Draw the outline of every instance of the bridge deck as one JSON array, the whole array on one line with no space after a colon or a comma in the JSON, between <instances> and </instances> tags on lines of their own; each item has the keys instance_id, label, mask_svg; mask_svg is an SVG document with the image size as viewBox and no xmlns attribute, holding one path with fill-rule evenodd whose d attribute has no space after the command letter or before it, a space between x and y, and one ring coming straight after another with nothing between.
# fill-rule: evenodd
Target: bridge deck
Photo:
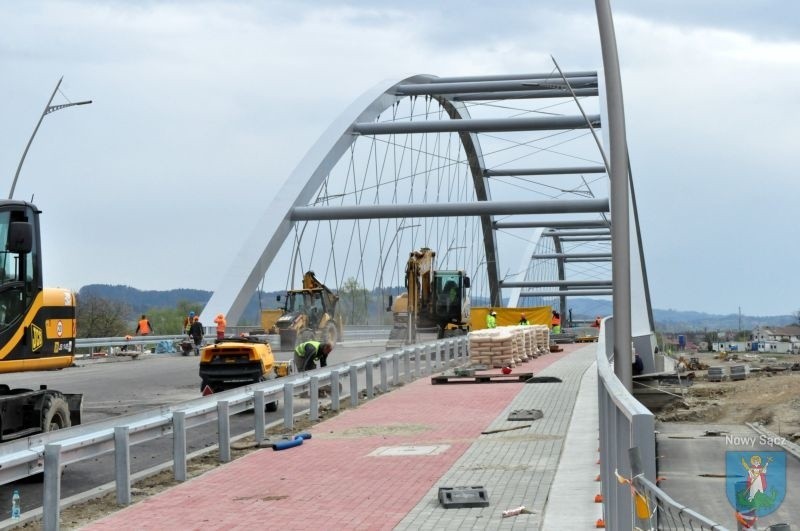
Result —
<instances>
[{"instance_id":1,"label":"bridge deck","mask_svg":"<svg viewBox=\"0 0 800 531\"><path fill-rule=\"evenodd\" d=\"M260 450L97 521L83 529L245 529L264 528L301 529L415 529L511 528L524 529L593 529L601 508L592 499L599 492L597 454L596 372L592 370L595 346L564 345L564 350L525 363L516 370L560 378L563 382L453 385L432 385L429 378L420 379L309 428L313 436L300 446L282 451ZM438 487L484 486L488 495L489 507L444 509L438 502ZM531 421L508 421L510 411L540 409L544 417ZM503 519L502 511L524 506L533 512Z\"/></svg>"}]
</instances>

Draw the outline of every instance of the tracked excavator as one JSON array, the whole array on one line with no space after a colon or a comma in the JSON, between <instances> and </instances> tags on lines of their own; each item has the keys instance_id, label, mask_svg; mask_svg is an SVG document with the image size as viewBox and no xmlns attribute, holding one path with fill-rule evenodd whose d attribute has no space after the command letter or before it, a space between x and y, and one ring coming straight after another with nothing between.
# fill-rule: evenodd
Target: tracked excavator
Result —
<instances>
[{"instance_id":1,"label":"tracked excavator","mask_svg":"<svg viewBox=\"0 0 800 531\"><path fill-rule=\"evenodd\" d=\"M73 365L76 330L76 298L72 290L42 287L42 254L38 208L28 202L4 199L0 203L0 307L0 373L61 369ZM14 389L0 383L0 442L6 441L80 424L83 395L63 393L40 385L38 389Z\"/></svg>"},{"instance_id":2,"label":"tracked excavator","mask_svg":"<svg viewBox=\"0 0 800 531\"><path fill-rule=\"evenodd\" d=\"M410 253L405 272L405 285L407 292L399 295L393 302L391 296L388 309L393 315L393 326L390 335L388 347L394 346L399 343L416 343L418 332L435 332L439 339L450 336L466 334L469 330L470 299L468 291L470 287L470 278L461 270L435 270L436 252L429 248L421 248Z\"/></svg>"},{"instance_id":3,"label":"tracked excavator","mask_svg":"<svg viewBox=\"0 0 800 531\"><path fill-rule=\"evenodd\" d=\"M313 271L309 271L304 274L302 288L298 290L291 290L287 292L281 316L277 318L271 330L280 335L281 350L293 350L298 344L309 340L313 340L335 344L341 340L343 335L343 325L341 317L337 312L339 296L317 279Z\"/></svg>"}]
</instances>

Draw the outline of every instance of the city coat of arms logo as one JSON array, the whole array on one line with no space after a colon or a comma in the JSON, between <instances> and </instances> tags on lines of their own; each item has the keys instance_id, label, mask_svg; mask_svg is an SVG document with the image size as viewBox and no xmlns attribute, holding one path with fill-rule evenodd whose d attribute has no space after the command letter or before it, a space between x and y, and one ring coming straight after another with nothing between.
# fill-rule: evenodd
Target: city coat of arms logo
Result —
<instances>
[{"instance_id":1,"label":"city coat of arms logo","mask_svg":"<svg viewBox=\"0 0 800 531\"><path fill-rule=\"evenodd\" d=\"M726 451L726 496L730 503L738 513L761 517L769 514L776 510L784 500L786 492L786 457L784 451Z\"/></svg>"}]
</instances>

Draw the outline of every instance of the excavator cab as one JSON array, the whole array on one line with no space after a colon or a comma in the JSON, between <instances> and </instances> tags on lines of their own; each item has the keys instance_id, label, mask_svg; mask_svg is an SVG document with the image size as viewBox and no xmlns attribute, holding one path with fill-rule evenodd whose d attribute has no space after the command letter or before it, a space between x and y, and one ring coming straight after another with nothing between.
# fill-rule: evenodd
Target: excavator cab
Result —
<instances>
[{"instance_id":1,"label":"excavator cab","mask_svg":"<svg viewBox=\"0 0 800 531\"><path fill-rule=\"evenodd\" d=\"M469 322L470 301L467 291L470 286L470 280L463 271L455 270L440 270L434 272L433 286L434 296L434 318L437 323L440 338L444 336L448 329L461 328L464 322Z\"/></svg>"}]
</instances>

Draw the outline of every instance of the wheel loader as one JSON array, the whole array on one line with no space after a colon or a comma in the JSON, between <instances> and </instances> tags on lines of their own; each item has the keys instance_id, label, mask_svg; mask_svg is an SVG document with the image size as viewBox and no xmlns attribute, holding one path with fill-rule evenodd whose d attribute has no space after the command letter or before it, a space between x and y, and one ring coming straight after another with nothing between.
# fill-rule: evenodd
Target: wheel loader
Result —
<instances>
[{"instance_id":1,"label":"wheel loader","mask_svg":"<svg viewBox=\"0 0 800 531\"><path fill-rule=\"evenodd\" d=\"M298 290L289 290L286 295L285 301L281 316L275 321L271 331L280 335L281 350L293 350L298 344L310 340L314 340L334 344L341 341L343 328L341 316L337 312L339 297L331 290L317 279L313 271L309 271L303 275L303 288Z\"/></svg>"}]
</instances>

